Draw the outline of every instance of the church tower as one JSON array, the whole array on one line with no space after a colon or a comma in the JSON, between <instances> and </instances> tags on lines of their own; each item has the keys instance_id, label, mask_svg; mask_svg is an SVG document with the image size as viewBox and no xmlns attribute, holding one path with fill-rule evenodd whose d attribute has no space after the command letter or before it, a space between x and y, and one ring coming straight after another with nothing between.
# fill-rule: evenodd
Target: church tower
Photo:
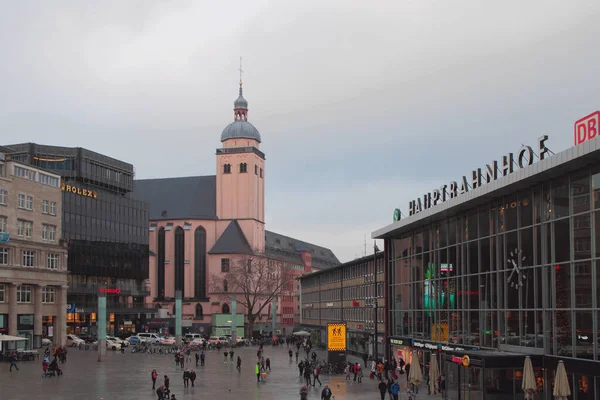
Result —
<instances>
[{"instance_id":1,"label":"church tower","mask_svg":"<svg viewBox=\"0 0 600 400\"><path fill-rule=\"evenodd\" d=\"M261 138L259 132L248 120L248 103L243 96L243 92L240 67L239 95L234 104L234 121L224 129L221 136L222 148L217 149L216 156L216 196L216 209L219 220L237 220L250 245L255 251L264 252L265 230L264 200L265 156L259 149Z\"/></svg>"}]
</instances>

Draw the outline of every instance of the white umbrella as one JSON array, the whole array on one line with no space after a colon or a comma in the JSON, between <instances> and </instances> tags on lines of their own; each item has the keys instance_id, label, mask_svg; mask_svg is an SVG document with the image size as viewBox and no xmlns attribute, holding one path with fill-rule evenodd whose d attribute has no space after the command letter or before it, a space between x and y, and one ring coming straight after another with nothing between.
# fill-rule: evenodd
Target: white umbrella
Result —
<instances>
[{"instance_id":1,"label":"white umbrella","mask_svg":"<svg viewBox=\"0 0 600 400\"><path fill-rule=\"evenodd\" d=\"M522 382L522 389L525 395L525 399L533 400L537 389L537 386L531 360L528 355L525 359L523 371Z\"/></svg>"},{"instance_id":2,"label":"white umbrella","mask_svg":"<svg viewBox=\"0 0 600 400\"><path fill-rule=\"evenodd\" d=\"M423 379L421 368L416 352L413 352L413 356L412 358L413 362L410 369L409 376L409 381L412 385L416 386L420 385Z\"/></svg>"},{"instance_id":3,"label":"white umbrella","mask_svg":"<svg viewBox=\"0 0 600 400\"><path fill-rule=\"evenodd\" d=\"M556 371L554 387L553 392L553 396L558 400L567 400L567 396L571 396L571 391L569 385L567 374L565 369L563 361L559 361Z\"/></svg>"},{"instance_id":4,"label":"white umbrella","mask_svg":"<svg viewBox=\"0 0 600 400\"><path fill-rule=\"evenodd\" d=\"M8 335L0 335L0 342L17 341L23 341L28 340L27 338L14 336Z\"/></svg>"},{"instance_id":5,"label":"white umbrella","mask_svg":"<svg viewBox=\"0 0 600 400\"><path fill-rule=\"evenodd\" d=\"M310 336L310 333L306 331L296 331L298 332L294 332L293 335L298 336Z\"/></svg>"},{"instance_id":6,"label":"white umbrella","mask_svg":"<svg viewBox=\"0 0 600 400\"><path fill-rule=\"evenodd\" d=\"M438 385L439 371L438 367L437 358L434 354L431 359L429 373L429 384L430 390L432 394L437 394L439 389Z\"/></svg>"}]
</instances>

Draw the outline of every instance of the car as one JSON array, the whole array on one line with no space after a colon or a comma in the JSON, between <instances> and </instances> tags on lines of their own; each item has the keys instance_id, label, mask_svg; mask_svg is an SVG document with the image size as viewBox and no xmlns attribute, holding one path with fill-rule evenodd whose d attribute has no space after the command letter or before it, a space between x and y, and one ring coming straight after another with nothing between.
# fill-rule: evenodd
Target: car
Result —
<instances>
[{"instance_id":1,"label":"car","mask_svg":"<svg viewBox=\"0 0 600 400\"><path fill-rule=\"evenodd\" d=\"M206 338L205 340L202 336L201 338L196 338L190 343L197 346L203 346L206 342Z\"/></svg>"},{"instance_id":2,"label":"car","mask_svg":"<svg viewBox=\"0 0 600 400\"><path fill-rule=\"evenodd\" d=\"M42 341L42 346L51 346L52 344L52 340L48 338L43 338Z\"/></svg>"},{"instance_id":3,"label":"car","mask_svg":"<svg viewBox=\"0 0 600 400\"><path fill-rule=\"evenodd\" d=\"M160 343L163 345L174 345L176 341L174 337L163 337Z\"/></svg>"},{"instance_id":4,"label":"car","mask_svg":"<svg viewBox=\"0 0 600 400\"><path fill-rule=\"evenodd\" d=\"M215 336L211 336L208 341L209 344L217 345L220 341L219 337Z\"/></svg>"},{"instance_id":5,"label":"car","mask_svg":"<svg viewBox=\"0 0 600 400\"><path fill-rule=\"evenodd\" d=\"M120 350L122 346L120 345L122 344L114 340L106 338L106 348L108 349L112 349L113 351Z\"/></svg>"},{"instance_id":6,"label":"car","mask_svg":"<svg viewBox=\"0 0 600 400\"><path fill-rule=\"evenodd\" d=\"M153 333L140 333L137 335L140 340L142 343L155 344L160 344L161 340L159 336L157 334Z\"/></svg>"},{"instance_id":7,"label":"car","mask_svg":"<svg viewBox=\"0 0 600 400\"><path fill-rule=\"evenodd\" d=\"M135 336L131 336L127 338L126 341L127 342L131 345L137 345L141 343L141 341L139 337Z\"/></svg>"},{"instance_id":8,"label":"car","mask_svg":"<svg viewBox=\"0 0 600 400\"><path fill-rule=\"evenodd\" d=\"M80 345L80 344L84 344L86 342L84 340L74 335L67 335L66 344L69 347L76 347Z\"/></svg>"},{"instance_id":9,"label":"car","mask_svg":"<svg viewBox=\"0 0 600 400\"><path fill-rule=\"evenodd\" d=\"M118 343L123 347L127 347L129 346L129 342L113 336L106 336L106 340L111 340Z\"/></svg>"},{"instance_id":10,"label":"car","mask_svg":"<svg viewBox=\"0 0 600 400\"><path fill-rule=\"evenodd\" d=\"M189 343L195 340L195 339L199 339L202 338L202 335L197 333L189 333L185 335L185 342L188 343Z\"/></svg>"}]
</instances>

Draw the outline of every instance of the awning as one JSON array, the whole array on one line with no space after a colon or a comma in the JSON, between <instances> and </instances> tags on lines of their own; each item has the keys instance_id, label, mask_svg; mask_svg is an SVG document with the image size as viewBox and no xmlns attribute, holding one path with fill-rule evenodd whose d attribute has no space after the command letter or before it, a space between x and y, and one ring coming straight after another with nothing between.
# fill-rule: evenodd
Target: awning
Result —
<instances>
[{"instance_id":1,"label":"awning","mask_svg":"<svg viewBox=\"0 0 600 400\"><path fill-rule=\"evenodd\" d=\"M23 341L28 340L27 338L14 336L8 335L0 335L0 342L19 341Z\"/></svg>"}]
</instances>

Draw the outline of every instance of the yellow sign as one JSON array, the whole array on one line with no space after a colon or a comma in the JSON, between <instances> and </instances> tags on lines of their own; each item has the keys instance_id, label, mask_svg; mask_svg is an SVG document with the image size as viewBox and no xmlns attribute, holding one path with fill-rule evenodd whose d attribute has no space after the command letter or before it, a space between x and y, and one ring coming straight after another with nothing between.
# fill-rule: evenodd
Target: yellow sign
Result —
<instances>
[{"instance_id":1,"label":"yellow sign","mask_svg":"<svg viewBox=\"0 0 600 400\"><path fill-rule=\"evenodd\" d=\"M82 189L78 187L70 185L62 184L61 183L61 187L62 191L65 191L88 197L97 198L97 192L92 190Z\"/></svg>"},{"instance_id":2,"label":"yellow sign","mask_svg":"<svg viewBox=\"0 0 600 400\"><path fill-rule=\"evenodd\" d=\"M431 340L436 342L443 343L448 343L449 339L448 327L448 323L439 323L435 324L431 324L431 334L432 338Z\"/></svg>"},{"instance_id":3,"label":"yellow sign","mask_svg":"<svg viewBox=\"0 0 600 400\"><path fill-rule=\"evenodd\" d=\"M346 336L346 325L341 323L335 324L328 324L328 332L327 339L328 351L346 351L347 347Z\"/></svg>"},{"instance_id":4,"label":"yellow sign","mask_svg":"<svg viewBox=\"0 0 600 400\"><path fill-rule=\"evenodd\" d=\"M468 355L464 355L462 358L462 364L464 367L468 367L470 364L470 359Z\"/></svg>"}]
</instances>

